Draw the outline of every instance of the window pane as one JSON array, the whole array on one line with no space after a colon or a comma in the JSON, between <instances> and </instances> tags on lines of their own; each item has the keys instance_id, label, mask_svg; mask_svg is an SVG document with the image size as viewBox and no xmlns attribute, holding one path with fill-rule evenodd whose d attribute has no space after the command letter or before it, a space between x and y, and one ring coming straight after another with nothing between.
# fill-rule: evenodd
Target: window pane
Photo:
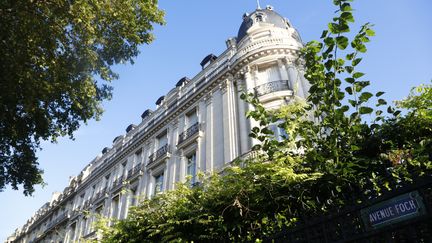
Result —
<instances>
[{"instance_id":1,"label":"window pane","mask_svg":"<svg viewBox=\"0 0 432 243\"><path fill-rule=\"evenodd\" d=\"M162 192L163 188L163 186L164 174L163 173L159 174L159 175L155 177L155 187L154 194L156 194Z\"/></svg>"},{"instance_id":2,"label":"window pane","mask_svg":"<svg viewBox=\"0 0 432 243\"><path fill-rule=\"evenodd\" d=\"M196 179L195 180L196 174L196 155L194 152L193 154L187 157L187 175L188 175L192 176L191 180L191 184L194 184Z\"/></svg>"}]
</instances>

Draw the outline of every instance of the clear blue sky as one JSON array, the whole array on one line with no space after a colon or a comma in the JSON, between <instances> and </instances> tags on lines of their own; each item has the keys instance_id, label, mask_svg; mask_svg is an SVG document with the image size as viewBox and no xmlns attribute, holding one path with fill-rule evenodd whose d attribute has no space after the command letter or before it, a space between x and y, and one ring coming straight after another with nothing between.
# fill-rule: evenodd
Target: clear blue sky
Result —
<instances>
[{"instance_id":1,"label":"clear blue sky","mask_svg":"<svg viewBox=\"0 0 432 243\"><path fill-rule=\"evenodd\" d=\"M76 139L72 141L66 138L58 140L58 144L42 143L43 150L38 153L40 167L45 171L44 180L48 185L43 188L37 186L33 197L24 197L21 191L6 190L0 193L0 241L4 241L16 228L24 224L29 217L51 197L53 191L62 191L67 184L69 176L75 175L105 147L110 146L114 137L125 133L125 129L130 123L139 124L141 112L148 108L155 108L154 103L158 97L169 91L182 76L192 77L201 70L199 64L203 57L209 53L220 54L225 48L225 39L236 35L244 12L252 12L256 7L255 0L228 0L206 1L199 0L179 1L161 0L160 7L166 11L166 25L155 29L156 41L149 46L142 46L141 53L134 64L115 67L121 78L114 82L114 99L104 103L105 113L100 121L90 121L88 125L82 126L75 134ZM360 68L372 82L371 90L376 91L381 90L387 92L385 98L390 101L405 97L412 86L428 82L432 79L432 14L432 1L428 0L358 0L353 3L357 24L368 22L375 24L376 35L368 47L368 52ZM332 0L261 0L261 6L271 5L282 15L288 18L299 31L304 42L319 38L322 30L333 14Z\"/></svg>"}]
</instances>

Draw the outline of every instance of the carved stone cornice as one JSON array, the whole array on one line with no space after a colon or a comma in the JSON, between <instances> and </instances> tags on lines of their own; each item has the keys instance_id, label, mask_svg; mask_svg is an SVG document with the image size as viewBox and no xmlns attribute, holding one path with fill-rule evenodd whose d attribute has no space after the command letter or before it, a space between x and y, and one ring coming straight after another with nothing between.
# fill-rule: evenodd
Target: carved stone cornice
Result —
<instances>
[{"instance_id":1,"label":"carved stone cornice","mask_svg":"<svg viewBox=\"0 0 432 243\"><path fill-rule=\"evenodd\" d=\"M210 93L209 93L204 96L204 100L206 105L210 105L212 103L213 95L211 91Z\"/></svg>"},{"instance_id":2,"label":"carved stone cornice","mask_svg":"<svg viewBox=\"0 0 432 243\"><path fill-rule=\"evenodd\" d=\"M228 79L224 79L219 85L220 91L221 89L222 94L225 94L227 91L231 82L231 80L227 78Z\"/></svg>"}]
</instances>

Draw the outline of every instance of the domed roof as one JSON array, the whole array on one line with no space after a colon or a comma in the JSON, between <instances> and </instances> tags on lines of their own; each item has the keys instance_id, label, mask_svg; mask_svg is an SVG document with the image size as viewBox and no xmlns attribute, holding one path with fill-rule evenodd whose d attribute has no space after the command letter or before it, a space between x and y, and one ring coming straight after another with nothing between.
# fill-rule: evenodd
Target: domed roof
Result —
<instances>
[{"instance_id":1,"label":"domed roof","mask_svg":"<svg viewBox=\"0 0 432 243\"><path fill-rule=\"evenodd\" d=\"M239 29L237 37L237 42L239 42L247 35L247 31L254 23L259 22L272 24L276 27L283 28L285 29L289 27L289 24L287 20L279 14L273 10L272 6L268 6L264 9L258 9L252 13L251 14L245 13L243 16L243 21Z\"/></svg>"}]
</instances>

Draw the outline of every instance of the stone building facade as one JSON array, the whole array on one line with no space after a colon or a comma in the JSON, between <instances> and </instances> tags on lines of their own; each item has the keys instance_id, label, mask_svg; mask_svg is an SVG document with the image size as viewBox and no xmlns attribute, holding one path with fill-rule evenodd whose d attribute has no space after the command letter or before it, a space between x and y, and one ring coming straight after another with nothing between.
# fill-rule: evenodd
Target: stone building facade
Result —
<instances>
[{"instance_id":1,"label":"stone building facade","mask_svg":"<svg viewBox=\"0 0 432 243\"><path fill-rule=\"evenodd\" d=\"M139 198L149 198L157 193L174 189L176 182L184 181L187 176L191 177L191 183L197 183L196 173L201 172L208 173L220 171L232 161L238 157L247 155L255 141L248 136L251 127L255 126L254 121L246 119L245 114L252 107L239 98L243 91L254 93L268 110L289 102L295 96L306 97L309 86L303 75L303 70L298 58L302 43L298 33L288 20L279 15L270 6L264 9L258 9L250 14L245 14L237 36L226 41L227 49L218 56L210 54L201 61L202 70L194 78L181 78L174 88L156 101L156 109L143 111L141 124L128 126L125 134L115 138L111 147L107 148L84 168L78 176L71 178L69 185L60 193L53 194L52 200L44 205L20 228L9 238L7 242L73 242L97 237L92 224L95 219L94 214L121 219L127 216L129 206L138 204ZM276 123L272 129L278 133Z\"/></svg>"}]
</instances>

